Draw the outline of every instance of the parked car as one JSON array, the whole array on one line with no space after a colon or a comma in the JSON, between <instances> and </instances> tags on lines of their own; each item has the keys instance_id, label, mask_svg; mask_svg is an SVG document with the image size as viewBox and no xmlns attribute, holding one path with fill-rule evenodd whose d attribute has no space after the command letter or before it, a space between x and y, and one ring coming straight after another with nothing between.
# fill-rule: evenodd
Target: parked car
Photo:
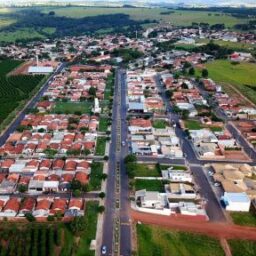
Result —
<instances>
[{"instance_id":1,"label":"parked car","mask_svg":"<svg viewBox=\"0 0 256 256\"><path fill-rule=\"evenodd\" d=\"M102 255L106 255L107 251L107 248L104 244L101 249L101 251Z\"/></svg>"}]
</instances>

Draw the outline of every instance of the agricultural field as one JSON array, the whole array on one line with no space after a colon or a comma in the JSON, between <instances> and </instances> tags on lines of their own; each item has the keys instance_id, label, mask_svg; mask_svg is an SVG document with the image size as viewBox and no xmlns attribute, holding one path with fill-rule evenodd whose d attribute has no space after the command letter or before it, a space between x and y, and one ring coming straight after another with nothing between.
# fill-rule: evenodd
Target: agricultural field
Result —
<instances>
[{"instance_id":1,"label":"agricultural field","mask_svg":"<svg viewBox=\"0 0 256 256\"><path fill-rule=\"evenodd\" d=\"M0 247L1 255L32 256L37 255L46 256L60 255L60 251L66 251L66 244L62 240L62 236L66 236L69 231L63 224L57 225L33 225L33 224L21 227L15 225L5 224L9 226L7 227L1 228L0 233L1 246Z\"/></svg>"},{"instance_id":2,"label":"agricultural field","mask_svg":"<svg viewBox=\"0 0 256 256\"><path fill-rule=\"evenodd\" d=\"M206 64L206 68L207 68L209 73L209 77L215 81L223 84L225 90L225 84L229 87L231 87L227 85L232 85L242 93L246 97L256 105L256 64L252 63L247 63L233 64L227 60L216 60Z\"/></svg>"},{"instance_id":3,"label":"agricultural field","mask_svg":"<svg viewBox=\"0 0 256 256\"><path fill-rule=\"evenodd\" d=\"M0 113L0 125L7 117L11 113L21 104L27 101L32 95L33 91L42 80L44 76L40 75L36 76L25 75L21 75L9 76L8 74L15 68L22 63L21 61L11 60L7 60L0 62L0 106L1 104Z\"/></svg>"},{"instance_id":4,"label":"agricultural field","mask_svg":"<svg viewBox=\"0 0 256 256\"><path fill-rule=\"evenodd\" d=\"M61 114L77 114L75 113L84 114L89 114L91 111L92 107L92 103L90 102L81 102L77 103L73 102L56 102L55 106L53 110L54 113Z\"/></svg>"},{"instance_id":5,"label":"agricultural field","mask_svg":"<svg viewBox=\"0 0 256 256\"><path fill-rule=\"evenodd\" d=\"M162 8L115 8L93 7L58 7L54 8L43 8L43 12L47 13L50 11L54 11L56 15L75 18L88 17L107 14L115 14L120 13L129 15L131 19L138 20L143 20L147 19L161 21L166 22L170 22L176 25L189 25L193 22L204 22L212 24L220 23L220 18L222 23L223 23L228 27L232 27L238 23L246 23L248 19L240 19L232 17L228 15L216 13L212 13L205 11L194 11L178 10L172 11L168 9Z\"/></svg>"},{"instance_id":6,"label":"agricultural field","mask_svg":"<svg viewBox=\"0 0 256 256\"><path fill-rule=\"evenodd\" d=\"M13 32L8 31L4 31L0 32L0 42L8 42L6 43L15 42L16 40L20 40L37 39L44 39L45 37L45 36L39 33L39 32L32 28L25 28L27 29L23 29L17 30Z\"/></svg>"},{"instance_id":7,"label":"agricultural field","mask_svg":"<svg viewBox=\"0 0 256 256\"><path fill-rule=\"evenodd\" d=\"M195 256L225 256L224 252L222 249L218 240L201 235L188 233L183 232L171 231L156 227L142 224L137 225L138 256L177 256Z\"/></svg>"}]
</instances>

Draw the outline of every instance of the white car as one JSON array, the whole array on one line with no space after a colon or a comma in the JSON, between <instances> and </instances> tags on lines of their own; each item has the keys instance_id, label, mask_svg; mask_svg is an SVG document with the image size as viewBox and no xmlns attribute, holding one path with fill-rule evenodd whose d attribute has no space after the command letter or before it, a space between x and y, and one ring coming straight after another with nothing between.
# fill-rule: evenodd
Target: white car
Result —
<instances>
[{"instance_id":1,"label":"white car","mask_svg":"<svg viewBox=\"0 0 256 256\"><path fill-rule=\"evenodd\" d=\"M101 249L101 251L102 255L106 255L107 251L107 248L104 244Z\"/></svg>"}]
</instances>

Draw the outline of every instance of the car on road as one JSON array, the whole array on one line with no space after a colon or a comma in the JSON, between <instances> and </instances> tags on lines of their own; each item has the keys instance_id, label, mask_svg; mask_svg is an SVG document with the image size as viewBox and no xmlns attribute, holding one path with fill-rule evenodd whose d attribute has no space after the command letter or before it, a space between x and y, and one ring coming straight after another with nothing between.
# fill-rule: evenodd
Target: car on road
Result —
<instances>
[{"instance_id":1,"label":"car on road","mask_svg":"<svg viewBox=\"0 0 256 256\"><path fill-rule=\"evenodd\" d=\"M122 141L122 146L125 146L126 144L126 142L124 141Z\"/></svg>"},{"instance_id":2,"label":"car on road","mask_svg":"<svg viewBox=\"0 0 256 256\"><path fill-rule=\"evenodd\" d=\"M106 255L107 251L107 248L104 244L101 249L101 251L102 255Z\"/></svg>"},{"instance_id":3,"label":"car on road","mask_svg":"<svg viewBox=\"0 0 256 256\"><path fill-rule=\"evenodd\" d=\"M214 185L215 187L219 187L221 184L219 182L215 182Z\"/></svg>"}]
</instances>

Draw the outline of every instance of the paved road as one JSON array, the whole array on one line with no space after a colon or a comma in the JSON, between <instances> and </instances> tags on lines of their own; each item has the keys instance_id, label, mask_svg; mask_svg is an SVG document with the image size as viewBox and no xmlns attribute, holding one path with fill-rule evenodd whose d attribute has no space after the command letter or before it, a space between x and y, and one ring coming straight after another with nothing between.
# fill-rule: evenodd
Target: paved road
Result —
<instances>
[{"instance_id":1,"label":"paved road","mask_svg":"<svg viewBox=\"0 0 256 256\"><path fill-rule=\"evenodd\" d=\"M106 192L105 206L106 208L104 216L104 222L102 240L102 244L107 247L107 255L112 255L113 239L113 232L115 212L115 173L116 175L117 149L116 145L117 143L117 129L118 105L118 84L119 72L116 72L115 82L114 89L114 95L112 113L111 139L109 151L109 168L107 181Z\"/></svg>"},{"instance_id":2,"label":"paved road","mask_svg":"<svg viewBox=\"0 0 256 256\"><path fill-rule=\"evenodd\" d=\"M0 146L2 146L6 141L10 135L12 133L16 130L20 123L24 118L27 112L27 110L33 108L42 96L46 90L47 90L49 85L52 81L53 77L60 72L61 72L66 65L66 63L61 63L57 69L55 71L47 80L45 83L38 92L32 99L28 105L22 110L16 118L10 125L2 135L1 134L0 141Z\"/></svg>"},{"instance_id":3,"label":"paved road","mask_svg":"<svg viewBox=\"0 0 256 256\"><path fill-rule=\"evenodd\" d=\"M175 128L176 135L180 140L180 142L185 158L186 163L189 165L195 179L196 183L199 187L200 194L203 198L207 200L206 209L208 215L211 221L216 221L225 222L226 220L223 210L218 200L206 175L208 175L203 171L202 167L205 163L209 163L211 161L205 161L198 159L189 141L186 137L186 135L182 129L177 124ZM165 103L168 113L168 117L171 122L178 123L180 116L173 112L170 102L166 97L164 93L164 89L159 77L157 75L156 80L160 92Z\"/></svg>"}]
</instances>

